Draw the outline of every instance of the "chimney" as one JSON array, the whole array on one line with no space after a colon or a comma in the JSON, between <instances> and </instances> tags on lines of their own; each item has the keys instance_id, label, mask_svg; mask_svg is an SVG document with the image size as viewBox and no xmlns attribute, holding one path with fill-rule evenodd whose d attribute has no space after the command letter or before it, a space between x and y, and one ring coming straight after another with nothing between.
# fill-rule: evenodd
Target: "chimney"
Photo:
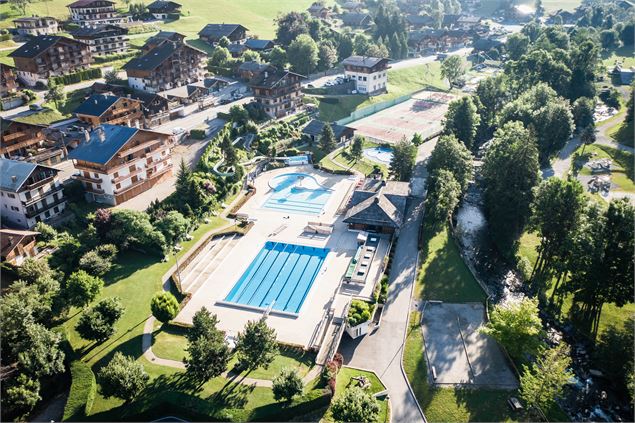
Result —
<instances>
[{"instance_id":1,"label":"chimney","mask_svg":"<svg viewBox=\"0 0 635 423\"><path fill-rule=\"evenodd\" d=\"M264 74L265 79L268 78L268 71L265 71Z\"/></svg>"},{"instance_id":2,"label":"chimney","mask_svg":"<svg viewBox=\"0 0 635 423\"><path fill-rule=\"evenodd\" d=\"M105 132L101 126L97 128L98 137L100 142L104 142L106 139L106 137Z\"/></svg>"},{"instance_id":3,"label":"chimney","mask_svg":"<svg viewBox=\"0 0 635 423\"><path fill-rule=\"evenodd\" d=\"M13 183L16 183L17 179L17 176L16 175L12 175L11 178Z\"/></svg>"},{"instance_id":4,"label":"chimney","mask_svg":"<svg viewBox=\"0 0 635 423\"><path fill-rule=\"evenodd\" d=\"M83 131L84 139L87 143L88 142L90 141L90 132L89 134L88 130L84 129Z\"/></svg>"}]
</instances>

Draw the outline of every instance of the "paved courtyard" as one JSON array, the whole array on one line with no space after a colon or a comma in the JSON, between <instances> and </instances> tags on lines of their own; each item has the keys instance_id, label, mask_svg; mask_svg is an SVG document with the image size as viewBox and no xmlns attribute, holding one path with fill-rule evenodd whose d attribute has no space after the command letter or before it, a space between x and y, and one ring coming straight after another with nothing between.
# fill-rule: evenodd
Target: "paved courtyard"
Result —
<instances>
[{"instance_id":1,"label":"paved courtyard","mask_svg":"<svg viewBox=\"0 0 635 423\"><path fill-rule=\"evenodd\" d=\"M233 334L241 331L247 321L260 318L265 310L222 303L267 241L330 249L299 311L295 316L272 312L268 318L268 323L276 330L279 341L308 348L315 342L323 321L330 308L334 308L337 314L342 311L347 298L337 293L339 284L357 247L357 233L349 231L337 212L355 180L347 176L335 176L317 171L311 166L298 166L279 169L263 173L255 180L256 194L240 209L240 213L248 215L255 223L251 230L243 237L221 241L223 245L216 247L218 252L200 256L202 260L214 261L200 265L195 259L189 266L204 270L204 277L195 276L188 279L187 274L194 269L183 269L182 278L187 279L186 288L192 293L192 297L176 318L177 322L191 324L194 313L204 306L217 315L220 321L220 328ZM269 182L272 178L291 173L303 173L312 176L322 185L333 190L321 215L307 215L262 208L272 193ZM335 224L334 232L328 236L310 236L303 231L307 223L316 221Z\"/></svg>"},{"instance_id":2,"label":"paved courtyard","mask_svg":"<svg viewBox=\"0 0 635 423\"><path fill-rule=\"evenodd\" d=\"M494 339L481 333L479 329L485 322L485 311L482 303L464 303L460 304L444 303L427 303L422 318L422 328L425 344L429 373L434 368L436 375L435 383L439 384L462 385L477 385L498 388L505 388L514 389L518 387L518 382L503 353Z\"/></svg>"},{"instance_id":3,"label":"paved courtyard","mask_svg":"<svg viewBox=\"0 0 635 423\"><path fill-rule=\"evenodd\" d=\"M347 125L356 129L356 134L361 135L378 142L396 143L403 138L412 139L414 134L418 133L427 138L439 132L442 128L443 118L448 108L448 103L454 99L454 95L441 92L425 91L416 94L410 99Z\"/></svg>"}]
</instances>

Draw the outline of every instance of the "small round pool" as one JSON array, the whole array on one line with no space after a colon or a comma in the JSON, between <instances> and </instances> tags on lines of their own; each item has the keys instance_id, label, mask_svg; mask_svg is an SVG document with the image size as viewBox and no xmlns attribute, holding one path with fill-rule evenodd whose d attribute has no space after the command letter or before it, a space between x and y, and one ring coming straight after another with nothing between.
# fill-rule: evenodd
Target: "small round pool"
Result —
<instances>
[{"instance_id":1,"label":"small round pool","mask_svg":"<svg viewBox=\"0 0 635 423\"><path fill-rule=\"evenodd\" d=\"M367 158L371 160L385 165L389 165L392 159L393 155L393 149L389 147L376 147L372 148L367 148L363 150L363 155Z\"/></svg>"}]
</instances>

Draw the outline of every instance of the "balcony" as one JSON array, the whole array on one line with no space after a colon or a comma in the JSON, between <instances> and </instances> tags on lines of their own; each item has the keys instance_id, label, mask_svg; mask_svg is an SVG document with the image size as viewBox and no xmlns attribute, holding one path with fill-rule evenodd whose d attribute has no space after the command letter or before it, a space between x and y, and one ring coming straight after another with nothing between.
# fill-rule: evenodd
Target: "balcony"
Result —
<instances>
[{"instance_id":1,"label":"balcony","mask_svg":"<svg viewBox=\"0 0 635 423\"><path fill-rule=\"evenodd\" d=\"M103 195L106 192L102 189L97 188L90 186L85 186L84 188L86 192Z\"/></svg>"},{"instance_id":2,"label":"balcony","mask_svg":"<svg viewBox=\"0 0 635 423\"><path fill-rule=\"evenodd\" d=\"M52 182L55 178L55 174L52 175L38 181L33 182L30 184L23 185L27 190L31 190L36 189L48 183Z\"/></svg>"},{"instance_id":3,"label":"balcony","mask_svg":"<svg viewBox=\"0 0 635 423\"><path fill-rule=\"evenodd\" d=\"M52 195L57 192L61 192L63 189L63 185L59 184L52 189L37 195L33 196L25 201L21 203L26 207L28 207L49 196Z\"/></svg>"},{"instance_id":4,"label":"balcony","mask_svg":"<svg viewBox=\"0 0 635 423\"><path fill-rule=\"evenodd\" d=\"M151 170L148 171L147 175L148 179L151 179L156 178L165 173L173 168L173 166L170 162L170 164L164 167L157 171Z\"/></svg>"},{"instance_id":5,"label":"balcony","mask_svg":"<svg viewBox=\"0 0 635 423\"><path fill-rule=\"evenodd\" d=\"M86 182L93 183L101 184L103 181L101 178L89 176L86 176L82 174L75 174L77 175L72 175L72 178L82 182Z\"/></svg>"},{"instance_id":6,"label":"balcony","mask_svg":"<svg viewBox=\"0 0 635 423\"><path fill-rule=\"evenodd\" d=\"M147 180L145 179L140 179L130 185L120 189L114 191L114 195L119 195L124 193L142 184Z\"/></svg>"},{"instance_id":7,"label":"balcony","mask_svg":"<svg viewBox=\"0 0 635 423\"><path fill-rule=\"evenodd\" d=\"M121 151L116 154L121 158L137 152L138 152L162 142L159 138L154 140L148 141Z\"/></svg>"},{"instance_id":8,"label":"balcony","mask_svg":"<svg viewBox=\"0 0 635 423\"><path fill-rule=\"evenodd\" d=\"M62 195L62 197L44 206L36 208L34 207L30 209L32 210L27 209L25 215L26 213L27 218L32 218L58 205L66 202L66 200Z\"/></svg>"},{"instance_id":9,"label":"balcony","mask_svg":"<svg viewBox=\"0 0 635 423\"><path fill-rule=\"evenodd\" d=\"M135 170L131 171L127 174L118 176L119 177L114 178L111 180L113 184L116 184L128 179L143 172L145 170L142 168L135 168Z\"/></svg>"}]
</instances>

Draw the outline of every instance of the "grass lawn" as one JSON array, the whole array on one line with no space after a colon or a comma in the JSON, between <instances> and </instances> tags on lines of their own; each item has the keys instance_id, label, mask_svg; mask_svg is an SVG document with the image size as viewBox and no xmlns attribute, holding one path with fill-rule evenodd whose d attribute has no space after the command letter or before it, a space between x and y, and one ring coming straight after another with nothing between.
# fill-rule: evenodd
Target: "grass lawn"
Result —
<instances>
[{"instance_id":1,"label":"grass lawn","mask_svg":"<svg viewBox=\"0 0 635 423\"><path fill-rule=\"evenodd\" d=\"M406 68L391 70L388 71L388 92L377 96L369 97L362 95L332 96L339 101L334 104L323 100L324 97L316 97L319 103L320 119L327 121L334 121L347 117L355 110L366 107L385 101L391 100L427 88L438 90L448 90L447 82L442 79L440 71L440 62L435 62L427 64L419 65Z\"/></svg>"},{"instance_id":2,"label":"grass lawn","mask_svg":"<svg viewBox=\"0 0 635 423\"><path fill-rule=\"evenodd\" d=\"M14 120L26 123L47 125L65 118L61 113L53 108L46 108L42 111L36 112L26 116L22 116L14 118Z\"/></svg>"},{"instance_id":3,"label":"grass lawn","mask_svg":"<svg viewBox=\"0 0 635 423\"><path fill-rule=\"evenodd\" d=\"M369 392L374 393L380 392L386 389L382 382L374 372L366 371L343 366L338 373L337 378L334 399L342 395L346 389L353 386L357 386L356 381L352 380L353 377L362 376L366 377L370 383ZM377 422L389 422L388 403L389 401L385 399L380 400L378 399L380 406L380 413ZM334 420L329 408L324 416L324 421L331 422L335 421Z\"/></svg>"},{"instance_id":4,"label":"grass lawn","mask_svg":"<svg viewBox=\"0 0 635 423\"><path fill-rule=\"evenodd\" d=\"M510 396L518 396L518 392L501 390L485 389L439 388L428 385L427 371L422 332L419 324L420 318L420 312L412 312L409 329L404 350L403 365L416 397L424 412L428 421L433 422L472 422L495 421L532 421L533 419L523 413L511 411L506 402ZM566 415L558 408L547 413L550 421L568 421Z\"/></svg>"},{"instance_id":5,"label":"grass lawn","mask_svg":"<svg viewBox=\"0 0 635 423\"><path fill-rule=\"evenodd\" d=\"M175 21L160 25L162 29L178 31L190 38L198 38L197 34L207 23L236 23L241 24L248 28L251 35L256 35L264 39L275 37L275 29L274 20L279 14L289 11L305 11L314 0L270 0L264 1L242 0L215 0L212 4L207 0L182 0L181 2L183 16ZM66 19L69 13L66 6L70 1L64 0L53 0L46 2L42 1L30 3L27 7L27 15L36 14L44 16L52 16L57 18ZM11 20L18 16L10 7L8 3L0 5L0 14L4 17L0 23L0 28L13 27ZM117 7L128 9L122 0L117 0ZM334 0L328 0L327 4L332 4Z\"/></svg>"},{"instance_id":6,"label":"grass lawn","mask_svg":"<svg viewBox=\"0 0 635 423\"><path fill-rule=\"evenodd\" d=\"M608 134L615 142L632 147L634 147L635 143L635 135L634 137L635 129L633 124L633 120L629 124L624 123L617 125L612 128L608 130Z\"/></svg>"},{"instance_id":7,"label":"grass lawn","mask_svg":"<svg viewBox=\"0 0 635 423\"><path fill-rule=\"evenodd\" d=\"M598 335L612 325L622 325L624 321L635 313L635 304L630 303L620 308L612 304L604 304L600 318L598 329ZM527 259L532 267L537 259L537 248L540 242L538 235L534 233L524 233L520 240L519 256ZM585 328L578 323L575 319L571 319L569 312L572 306L572 296L568 295L564 297L559 315L557 317L562 321L570 321L583 332ZM552 292L552 285L547 290L547 296L550 297Z\"/></svg>"},{"instance_id":8,"label":"grass lawn","mask_svg":"<svg viewBox=\"0 0 635 423\"><path fill-rule=\"evenodd\" d=\"M632 46L623 46L611 51L602 51L601 56L604 65L612 70L616 63L621 63L623 67L630 67L635 66L635 57Z\"/></svg>"},{"instance_id":9,"label":"grass lawn","mask_svg":"<svg viewBox=\"0 0 635 423\"><path fill-rule=\"evenodd\" d=\"M315 354L288 347L280 345L280 353L274 360L267 369L259 368L247 374L246 372L243 374L252 378L271 380L280 373L283 368L288 367L297 369L301 377L304 377L314 365ZM158 322L155 327L152 350L159 357L174 360L183 360L186 354L187 341L185 337L186 329L170 325L161 326ZM228 368L231 369L236 365L237 360L234 356L230 361Z\"/></svg>"},{"instance_id":10,"label":"grass lawn","mask_svg":"<svg viewBox=\"0 0 635 423\"><path fill-rule=\"evenodd\" d=\"M350 147L343 147L334 151L320 161L320 165L327 169L334 170L340 170L344 168L357 170L367 176L373 172L375 166L379 166L384 176L388 176L388 168L387 166L364 157L358 160L352 159L349 154ZM379 144L366 140L363 142L363 148L371 148L378 147Z\"/></svg>"},{"instance_id":11,"label":"grass lawn","mask_svg":"<svg viewBox=\"0 0 635 423\"><path fill-rule=\"evenodd\" d=\"M553 12L561 9L569 11L572 11L581 4L581 0L565 0L561 1L557 0L543 0L543 6L547 13ZM491 17L493 13L497 11L503 2L500 0L481 0L480 7L476 9L475 13L480 16L487 18ZM531 0L521 0L516 4L528 5L533 7L535 3Z\"/></svg>"},{"instance_id":12,"label":"grass lawn","mask_svg":"<svg viewBox=\"0 0 635 423\"><path fill-rule=\"evenodd\" d=\"M613 189L619 192L635 192L635 171L633 161L633 154L603 145L589 145L584 150L584 154L579 156L574 165L574 170L578 170L580 175L590 176L592 174L590 169L585 164L589 161L604 158L612 159L611 182L619 186ZM577 150L577 154L581 154L583 146Z\"/></svg>"},{"instance_id":13,"label":"grass lawn","mask_svg":"<svg viewBox=\"0 0 635 423\"><path fill-rule=\"evenodd\" d=\"M441 230L434 234L430 230L426 229L424 234L426 246L424 253L424 258L415 287L415 296L420 299L427 300L439 300L449 302L483 302L487 296L472 275L461 257L457 246L450 236L448 228Z\"/></svg>"},{"instance_id":14,"label":"grass lawn","mask_svg":"<svg viewBox=\"0 0 635 423\"><path fill-rule=\"evenodd\" d=\"M42 105L56 111L64 117L71 117L73 112L79 105L83 103L87 94L91 92L91 88L87 88L83 89L77 90L68 93L64 102L60 103L59 108L57 108L53 102L47 102Z\"/></svg>"},{"instance_id":15,"label":"grass lawn","mask_svg":"<svg viewBox=\"0 0 635 423\"><path fill-rule=\"evenodd\" d=\"M14 50L1 50L0 53L0 63L12 66L14 66L14 62L13 58L9 57L9 54ZM1 4L0 7L2 7Z\"/></svg>"}]
</instances>

